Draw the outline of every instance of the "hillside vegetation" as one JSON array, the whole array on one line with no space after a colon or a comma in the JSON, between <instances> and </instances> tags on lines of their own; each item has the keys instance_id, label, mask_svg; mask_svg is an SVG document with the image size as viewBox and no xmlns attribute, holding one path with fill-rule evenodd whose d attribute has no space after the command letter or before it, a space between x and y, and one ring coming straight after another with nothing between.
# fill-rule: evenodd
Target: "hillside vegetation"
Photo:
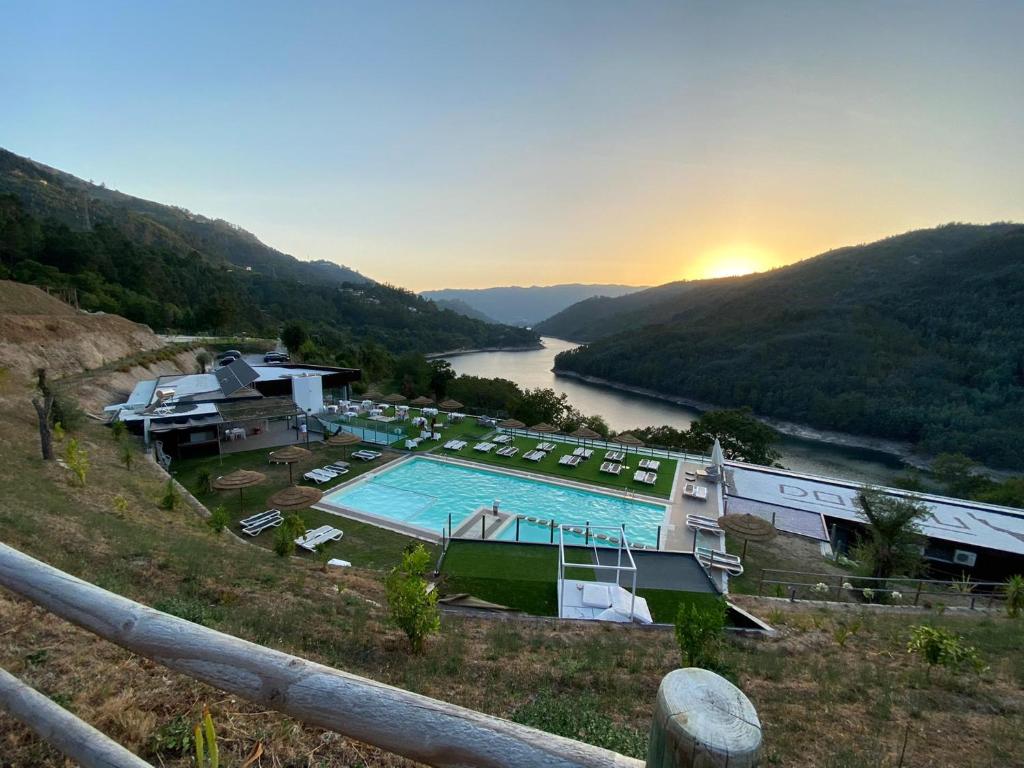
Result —
<instances>
[{"instance_id":1,"label":"hillside vegetation","mask_svg":"<svg viewBox=\"0 0 1024 768\"><path fill-rule=\"evenodd\" d=\"M5 152L0 154L0 277L52 288L75 288L82 309L117 314L160 331L247 334L274 338L284 323L301 322L320 334L346 362L355 363L354 344L376 343L394 352L430 352L473 347L519 346L536 342L536 334L523 329L485 323L442 308L408 291L372 282L334 265L304 263L269 249L244 231L172 208L107 191Z\"/></svg>"},{"instance_id":2,"label":"hillside vegetation","mask_svg":"<svg viewBox=\"0 0 1024 768\"><path fill-rule=\"evenodd\" d=\"M867 245L840 249L772 272L731 279L668 285L624 298L586 302L541 325L540 332L594 340L588 346L558 355L555 368L727 406L752 406L758 413L822 428L909 441L928 453L961 452L993 466L1024 467L1024 258L1024 227L1007 223L985 226L953 225L913 232Z\"/></svg>"}]
</instances>

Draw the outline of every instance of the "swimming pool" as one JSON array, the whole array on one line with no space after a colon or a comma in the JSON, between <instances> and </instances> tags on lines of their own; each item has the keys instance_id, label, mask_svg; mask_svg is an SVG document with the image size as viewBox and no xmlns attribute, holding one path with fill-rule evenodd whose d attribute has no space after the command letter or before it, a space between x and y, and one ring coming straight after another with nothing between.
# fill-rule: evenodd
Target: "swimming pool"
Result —
<instances>
[{"instance_id":1,"label":"swimming pool","mask_svg":"<svg viewBox=\"0 0 1024 768\"><path fill-rule=\"evenodd\" d=\"M508 474L420 457L416 457L379 472L374 476L327 494L322 501L417 527L437 536L448 524L450 514L453 528L481 507L490 507L497 498L503 512L540 519L544 524L520 521L519 539L523 541L546 542L550 540L549 520L581 527L587 522L595 526L625 524L630 542L656 547L659 527L665 517L665 506ZM514 522L499 533L498 539L514 540L517 534Z\"/></svg>"}]
</instances>

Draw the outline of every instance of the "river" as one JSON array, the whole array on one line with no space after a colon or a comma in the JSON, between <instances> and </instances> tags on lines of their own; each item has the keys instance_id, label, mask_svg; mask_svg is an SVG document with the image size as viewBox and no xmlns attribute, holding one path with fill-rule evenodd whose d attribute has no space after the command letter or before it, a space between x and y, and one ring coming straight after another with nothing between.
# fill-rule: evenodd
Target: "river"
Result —
<instances>
[{"instance_id":1,"label":"river","mask_svg":"<svg viewBox=\"0 0 1024 768\"><path fill-rule=\"evenodd\" d=\"M524 388L550 388L567 395L571 403L585 414L600 414L613 430L619 431L637 427L671 425L677 428L685 428L700 415L699 411L683 406L555 375L552 371L554 355L577 345L560 339L544 337L544 348L537 350L506 352L477 352L458 355L447 358L457 374L508 378ZM878 451L837 445L828 442L783 436L777 447L782 455L781 464L792 470L887 485L905 465L898 456Z\"/></svg>"}]
</instances>

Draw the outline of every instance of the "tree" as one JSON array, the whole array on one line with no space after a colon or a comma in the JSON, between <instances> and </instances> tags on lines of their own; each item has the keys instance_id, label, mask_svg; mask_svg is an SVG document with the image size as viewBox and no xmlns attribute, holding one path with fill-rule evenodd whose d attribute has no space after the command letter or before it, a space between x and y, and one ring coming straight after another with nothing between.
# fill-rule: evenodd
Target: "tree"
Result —
<instances>
[{"instance_id":1,"label":"tree","mask_svg":"<svg viewBox=\"0 0 1024 768\"><path fill-rule=\"evenodd\" d=\"M195 355L199 373L206 373L207 370L213 359L210 353L205 350L201 350Z\"/></svg>"},{"instance_id":2,"label":"tree","mask_svg":"<svg viewBox=\"0 0 1024 768\"><path fill-rule=\"evenodd\" d=\"M275 529L274 550L279 557L288 557L294 553L296 548L295 539L303 535L306 529L304 520L296 513L292 513L284 519L283 523Z\"/></svg>"},{"instance_id":3,"label":"tree","mask_svg":"<svg viewBox=\"0 0 1024 768\"><path fill-rule=\"evenodd\" d=\"M922 561L921 546L923 540L918 523L928 512L927 506L915 499L890 496L871 489L864 489L858 496L858 503L867 523L866 530L857 547L857 558L864 563L873 577L884 579L897 575L912 575L920 569ZM884 581L877 586L884 589Z\"/></svg>"},{"instance_id":4,"label":"tree","mask_svg":"<svg viewBox=\"0 0 1024 768\"><path fill-rule=\"evenodd\" d=\"M51 425L51 418L54 400L54 396L48 385L46 374L46 369L40 367L37 371L37 389L39 394L31 400L37 413L38 425L40 436L42 459L47 460L53 460Z\"/></svg>"},{"instance_id":5,"label":"tree","mask_svg":"<svg viewBox=\"0 0 1024 768\"><path fill-rule=\"evenodd\" d=\"M429 361L430 373L430 390L438 401L442 400L446 397L448 385L457 377L449 361L442 359Z\"/></svg>"},{"instance_id":6,"label":"tree","mask_svg":"<svg viewBox=\"0 0 1024 768\"><path fill-rule=\"evenodd\" d=\"M690 425L685 438L688 450L709 453L716 438L720 442L724 455L728 459L750 463L771 466L776 464L781 455L772 447L779 437L776 431L753 416L749 408L708 411Z\"/></svg>"},{"instance_id":7,"label":"tree","mask_svg":"<svg viewBox=\"0 0 1024 768\"><path fill-rule=\"evenodd\" d=\"M133 450L130 442L126 439L120 443L120 449L121 459L125 467L129 472L131 469L134 457Z\"/></svg>"},{"instance_id":8,"label":"tree","mask_svg":"<svg viewBox=\"0 0 1024 768\"><path fill-rule=\"evenodd\" d=\"M308 340L309 336L305 326L302 323L294 322L285 325L281 331L280 336L282 342L290 353L296 353L302 346L304 342Z\"/></svg>"},{"instance_id":9,"label":"tree","mask_svg":"<svg viewBox=\"0 0 1024 768\"><path fill-rule=\"evenodd\" d=\"M962 453L942 453L935 457L932 463L931 470L934 476L944 485L946 490L950 495L961 498L970 498L990 483L984 476L977 473L978 464Z\"/></svg>"},{"instance_id":10,"label":"tree","mask_svg":"<svg viewBox=\"0 0 1024 768\"><path fill-rule=\"evenodd\" d=\"M706 602L687 601L680 604L675 621L675 635L685 665L689 667L698 666L710 668L717 664L718 650L724 631L727 616L725 602L721 598Z\"/></svg>"},{"instance_id":11,"label":"tree","mask_svg":"<svg viewBox=\"0 0 1024 768\"><path fill-rule=\"evenodd\" d=\"M421 653L426 637L440 628L440 618L437 606L437 591L427 592L427 582L424 575L429 566L430 556L422 544L417 544L403 552L402 562L389 573L384 583L391 619L407 636L413 653Z\"/></svg>"}]
</instances>

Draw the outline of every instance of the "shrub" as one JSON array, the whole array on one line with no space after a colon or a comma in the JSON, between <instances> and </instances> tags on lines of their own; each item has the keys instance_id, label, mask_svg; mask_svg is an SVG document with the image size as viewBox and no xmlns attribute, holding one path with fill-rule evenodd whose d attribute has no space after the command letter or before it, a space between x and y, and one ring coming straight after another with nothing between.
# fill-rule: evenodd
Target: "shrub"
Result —
<instances>
[{"instance_id":1,"label":"shrub","mask_svg":"<svg viewBox=\"0 0 1024 768\"><path fill-rule=\"evenodd\" d=\"M943 629L927 625L920 625L913 628L908 646L908 652L921 656L928 665L928 676L935 665L955 670L965 666L969 666L980 673L985 667L975 648L966 644L963 638Z\"/></svg>"},{"instance_id":2,"label":"shrub","mask_svg":"<svg viewBox=\"0 0 1024 768\"><path fill-rule=\"evenodd\" d=\"M210 528L216 533L220 533L227 527L230 522L230 516L226 509L223 505L218 505L211 510L210 517L207 522Z\"/></svg>"},{"instance_id":3,"label":"shrub","mask_svg":"<svg viewBox=\"0 0 1024 768\"><path fill-rule=\"evenodd\" d=\"M274 551L281 557L287 557L293 554L296 548L295 539L303 535L306 529L305 524L301 517L293 513L284 519L283 523L275 529L274 540Z\"/></svg>"},{"instance_id":4,"label":"shrub","mask_svg":"<svg viewBox=\"0 0 1024 768\"><path fill-rule=\"evenodd\" d=\"M1008 615L1012 618L1017 618L1024 610L1024 576L1017 574L1008 579L1003 589L1006 600L1006 607Z\"/></svg>"},{"instance_id":5,"label":"shrub","mask_svg":"<svg viewBox=\"0 0 1024 768\"><path fill-rule=\"evenodd\" d=\"M646 753L648 737L646 732L619 723L600 710L600 701L591 693L578 694L569 692L559 695L545 689L514 711L511 719L516 722L569 738L642 759Z\"/></svg>"},{"instance_id":6,"label":"shrub","mask_svg":"<svg viewBox=\"0 0 1024 768\"><path fill-rule=\"evenodd\" d=\"M197 768L219 768L219 750L212 717L208 707L204 707L202 722L195 725L193 735L195 744L196 762Z\"/></svg>"},{"instance_id":7,"label":"shrub","mask_svg":"<svg viewBox=\"0 0 1024 768\"><path fill-rule=\"evenodd\" d=\"M120 443L120 458L125 466L126 470L130 471L134 460L134 453L130 442L125 440Z\"/></svg>"},{"instance_id":8,"label":"shrub","mask_svg":"<svg viewBox=\"0 0 1024 768\"><path fill-rule=\"evenodd\" d=\"M111 433L112 437L115 441L119 441L126 435L127 429L125 423L121 421L115 421L111 427Z\"/></svg>"},{"instance_id":9,"label":"shrub","mask_svg":"<svg viewBox=\"0 0 1024 768\"><path fill-rule=\"evenodd\" d=\"M173 511L177 507L180 497L174 485L173 479L169 478L166 484L165 492L160 503L161 508L169 511Z\"/></svg>"},{"instance_id":10,"label":"shrub","mask_svg":"<svg viewBox=\"0 0 1024 768\"><path fill-rule=\"evenodd\" d=\"M55 440L59 442L63 441L66 435L65 431L62 424L60 422L56 422L53 426L52 433Z\"/></svg>"},{"instance_id":11,"label":"shrub","mask_svg":"<svg viewBox=\"0 0 1024 768\"><path fill-rule=\"evenodd\" d=\"M418 653L422 651L427 636L440 628L440 618L437 606L437 591L427 592L427 582L423 575L428 570L430 555L421 543L403 553L402 562L389 573L384 583L391 619L406 634L413 652Z\"/></svg>"},{"instance_id":12,"label":"shrub","mask_svg":"<svg viewBox=\"0 0 1024 768\"><path fill-rule=\"evenodd\" d=\"M113 497L113 504L114 508L118 513L123 514L128 511L129 503L127 498L120 494Z\"/></svg>"},{"instance_id":13,"label":"shrub","mask_svg":"<svg viewBox=\"0 0 1024 768\"><path fill-rule=\"evenodd\" d=\"M675 622L675 634L684 664L689 667L697 666L711 668L717 665L719 648L722 640L726 619L726 608L724 600L719 599L708 603L687 602L680 605Z\"/></svg>"},{"instance_id":14,"label":"shrub","mask_svg":"<svg viewBox=\"0 0 1024 768\"><path fill-rule=\"evenodd\" d=\"M79 445L77 439L71 438L66 445L65 454L65 460L69 468L75 476L80 486L84 487L86 484L86 478L89 467L89 463L87 454Z\"/></svg>"},{"instance_id":15,"label":"shrub","mask_svg":"<svg viewBox=\"0 0 1024 768\"><path fill-rule=\"evenodd\" d=\"M207 494L212 492L213 488L212 484L213 480L213 476L209 468L202 468L197 475L197 479L198 487L201 493Z\"/></svg>"},{"instance_id":16,"label":"shrub","mask_svg":"<svg viewBox=\"0 0 1024 768\"><path fill-rule=\"evenodd\" d=\"M85 418L85 414L76 400L58 390L54 392L54 398L51 413L51 421L55 424L59 422L65 431L75 431L80 427Z\"/></svg>"},{"instance_id":17,"label":"shrub","mask_svg":"<svg viewBox=\"0 0 1024 768\"><path fill-rule=\"evenodd\" d=\"M153 756L159 758L170 756L180 757L185 755L192 745L191 725L186 716L178 716L158 728L151 738L149 746L149 753Z\"/></svg>"}]
</instances>

